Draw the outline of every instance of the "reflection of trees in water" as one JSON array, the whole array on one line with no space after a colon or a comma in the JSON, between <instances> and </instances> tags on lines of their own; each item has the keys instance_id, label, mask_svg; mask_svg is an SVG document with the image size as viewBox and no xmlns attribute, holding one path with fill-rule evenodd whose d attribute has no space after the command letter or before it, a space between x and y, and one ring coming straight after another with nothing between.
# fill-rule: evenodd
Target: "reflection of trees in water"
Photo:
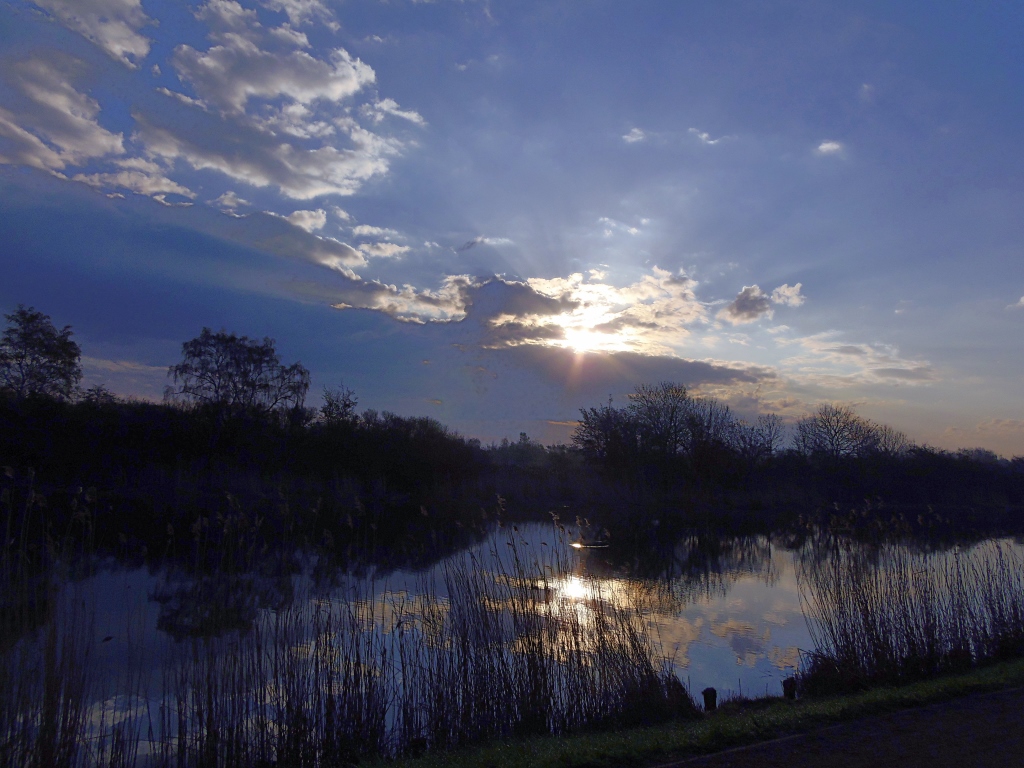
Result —
<instances>
[{"instance_id":1,"label":"reflection of trees in water","mask_svg":"<svg viewBox=\"0 0 1024 768\"><path fill-rule=\"evenodd\" d=\"M176 640L192 637L217 637L232 631L248 631L262 609L281 609L292 602L293 588L290 574L263 575L247 573L205 575L192 579L168 577L162 579L150 597L161 605L156 628L167 633Z\"/></svg>"}]
</instances>

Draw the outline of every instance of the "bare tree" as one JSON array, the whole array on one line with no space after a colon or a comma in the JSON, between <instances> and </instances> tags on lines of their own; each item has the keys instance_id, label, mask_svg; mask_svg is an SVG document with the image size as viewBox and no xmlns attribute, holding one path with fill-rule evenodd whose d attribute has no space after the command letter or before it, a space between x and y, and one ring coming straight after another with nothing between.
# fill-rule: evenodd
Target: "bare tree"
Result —
<instances>
[{"instance_id":1,"label":"bare tree","mask_svg":"<svg viewBox=\"0 0 1024 768\"><path fill-rule=\"evenodd\" d=\"M640 385L630 396L629 412L637 419L643 450L668 458L684 452L690 443L692 399L683 385L667 382L656 385Z\"/></svg>"},{"instance_id":2,"label":"bare tree","mask_svg":"<svg viewBox=\"0 0 1024 768\"><path fill-rule=\"evenodd\" d=\"M782 445L784 434L784 428L781 418L775 414L761 414L753 425L743 421L737 422L733 436L733 443L735 448L746 461L753 465L758 463L775 454Z\"/></svg>"},{"instance_id":3,"label":"bare tree","mask_svg":"<svg viewBox=\"0 0 1024 768\"><path fill-rule=\"evenodd\" d=\"M834 459L866 455L875 450L878 444L878 437L876 426L871 422L858 416L851 407L825 403L819 406L813 415L797 423L796 448L807 455L823 455Z\"/></svg>"},{"instance_id":4,"label":"bare tree","mask_svg":"<svg viewBox=\"0 0 1024 768\"><path fill-rule=\"evenodd\" d=\"M199 337L182 344L183 361L170 367L168 373L174 384L165 390L165 399L193 404L212 404L265 414L285 407L301 408L309 386L309 373L299 362L289 366L282 365L270 338L264 338L262 342L222 331L215 333L205 327Z\"/></svg>"},{"instance_id":5,"label":"bare tree","mask_svg":"<svg viewBox=\"0 0 1024 768\"><path fill-rule=\"evenodd\" d=\"M358 401L353 390L342 384L337 388L333 389L325 388L323 393L324 403L320 410L320 419L322 423L330 425L347 424L355 424L358 419L355 409Z\"/></svg>"},{"instance_id":6,"label":"bare tree","mask_svg":"<svg viewBox=\"0 0 1024 768\"><path fill-rule=\"evenodd\" d=\"M573 445L589 457L595 458L611 466L624 466L632 462L636 457L638 446L638 426L633 414L626 409L617 409L612 407L610 401L607 405L596 408L581 409L581 419L572 436Z\"/></svg>"},{"instance_id":7,"label":"bare tree","mask_svg":"<svg viewBox=\"0 0 1024 768\"><path fill-rule=\"evenodd\" d=\"M913 446L913 444L906 434L887 425L875 425L876 441L875 450L880 453L887 456L904 456Z\"/></svg>"},{"instance_id":8,"label":"bare tree","mask_svg":"<svg viewBox=\"0 0 1024 768\"><path fill-rule=\"evenodd\" d=\"M64 400L74 399L82 374L80 362L81 350L71 338L73 334L69 325L58 331L48 316L32 308L19 305L13 313L5 315L8 325L0 341L0 388L10 390L18 398L46 396Z\"/></svg>"}]
</instances>

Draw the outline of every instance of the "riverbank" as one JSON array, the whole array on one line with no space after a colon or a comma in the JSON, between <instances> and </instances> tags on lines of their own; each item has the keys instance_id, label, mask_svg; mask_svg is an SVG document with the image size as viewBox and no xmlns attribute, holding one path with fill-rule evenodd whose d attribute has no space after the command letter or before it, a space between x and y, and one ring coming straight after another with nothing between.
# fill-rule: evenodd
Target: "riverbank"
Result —
<instances>
[{"instance_id":1,"label":"riverbank","mask_svg":"<svg viewBox=\"0 0 1024 768\"><path fill-rule=\"evenodd\" d=\"M922 707L974 694L1008 689L1024 685L1024 659L980 668L964 674L950 675L897 688L880 688L853 695L788 701L780 697L727 702L715 713L699 721L675 722L653 727L572 736L506 740L471 749L390 763L405 768L430 768L445 766L456 768L518 768L537 767L580 768L620 766L659 766L795 734L806 733L840 723L852 723L872 716Z\"/></svg>"}]
</instances>

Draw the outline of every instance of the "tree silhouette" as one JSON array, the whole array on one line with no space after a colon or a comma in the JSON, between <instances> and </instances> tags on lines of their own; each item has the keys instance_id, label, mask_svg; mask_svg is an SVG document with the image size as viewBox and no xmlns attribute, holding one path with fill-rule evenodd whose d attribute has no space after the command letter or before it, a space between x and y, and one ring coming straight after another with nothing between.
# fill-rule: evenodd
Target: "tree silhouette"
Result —
<instances>
[{"instance_id":1,"label":"tree silhouette","mask_svg":"<svg viewBox=\"0 0 1024 768\"><path fill-rule=\"evenodd\" d=\"M262 342L222 331L215 333L204 327L201 335L182 345L183 361L169 368L168 376L172 377L175 386L167 386L164 399L199 405L213 405L265 414L288 407L301 408L310 384L309 372L299 363L283 366L275 350L274 340L265 337Z\"/></svg>"},{"instance_id":2,"label":"tree silhouette","mask_svg":"<svg viewBox=\"0 0 1024 768\"><path fill-rule=\"evenodd\" d=\"M796 446L799 451L807 455L819 455L828 457L833 460L867 455L878 450L879 436L876 425L866 419L861 418L848 406L827 403L819 405L814 414L797 423Z\"/></svg>"},{"instance_id":3,"label":"tree silhouette","mask_svg":"<svg viewBox=\"0 0 1024 768\"><path fill-rule=\"evenodd\" d=\"M0 387L11 391L18 399L40 396L47 396L63 400L71 400L75 396L82 373L80 362L81 351L77 343L71 340L71 326L66 326L58 331L48 316L32 308L19 305L13 313L4 315L9 324L0 341Z\"/></svg>"}]
</instances>

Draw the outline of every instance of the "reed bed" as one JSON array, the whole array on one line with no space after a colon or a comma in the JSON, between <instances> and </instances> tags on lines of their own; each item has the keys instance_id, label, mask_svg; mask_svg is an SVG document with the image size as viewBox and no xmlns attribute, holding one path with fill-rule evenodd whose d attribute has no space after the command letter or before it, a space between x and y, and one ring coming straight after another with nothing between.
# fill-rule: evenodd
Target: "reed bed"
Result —
<instances>
[{"instance_id":1,"label":"reed bed","mask_svg":"<svg viewBox=\"0 0 1024 768\"><path fill-rule=\"evenodd\" d=\"M388 758L448 749L507 735L550 734L654 722L698 714L698 708L670 668L638 607L607 600L594 580L574 576L571 596L561 554L542 563L516 545L514 531L510 556L487 568L471 555L451 559L435 582L422 581L413 596L364 581L325 591L308 583L282 604L258 609L249 627L240 628L230 601L220 634L216 606L204 607L204 633L159 637L137 632L129 652L134 658L118 681L100 680L91 658L97 642L86 605L51 569L49 613L1 651L0 672L0 765L53 766L166 766L171 767L344 766L366 758ZM234 574L222 578L237 586Z\"/></svg>"},{"instance_id":2,"label":"reed bed","mask_svg":"<svg viewBox=\"0 0 1024 768\"><path fill-rule=\"evenodd\" d=\"M903 546L887 545L874 552L835 542L827 556L805 564L797 570L802 606L815 647L805 658L799 681L805 693L845 692L880 684L901 684L946 671L957 671L985 663L1024 655L1024 559L1017 549L990 541L962 552L959 547L948 553L915 553Z\"/></svg>"}]
</instances>

